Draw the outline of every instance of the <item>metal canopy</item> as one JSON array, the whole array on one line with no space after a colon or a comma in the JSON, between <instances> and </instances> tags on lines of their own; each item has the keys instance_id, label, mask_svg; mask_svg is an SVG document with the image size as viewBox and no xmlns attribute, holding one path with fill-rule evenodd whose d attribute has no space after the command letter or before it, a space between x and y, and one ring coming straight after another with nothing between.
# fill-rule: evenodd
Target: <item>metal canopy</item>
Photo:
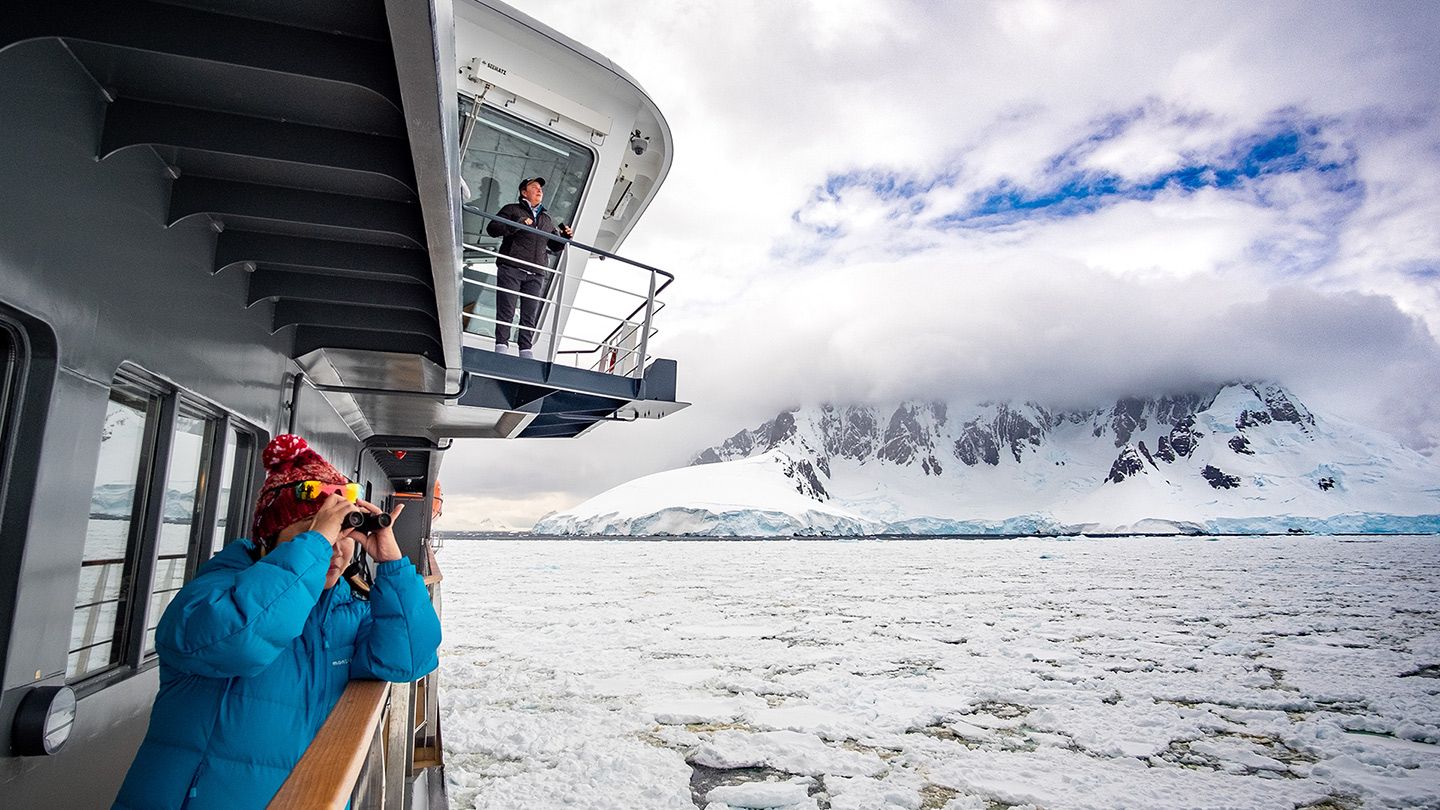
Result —
<instances>
[{"instance_id":1,"label":"metal canopy","mask_svg":"<svg viewBox=\"0 0 1440 810\"><path fill-rule=\"evenodd\" d=\"M398 436L374 436L367 441L363 452L369 452L397 492L418 493L424 494L429 483L432 460L432 454L444 453L445 447L426 444L416 444L415 438Z\"/></svg>"},{"instance_id":2,"label":"metal canopy","mask_svg":"<svg viewBox=\"0 0 1440 810\"><path fill-rule=\"evenodd\" d=\"M60 38L109 99L97 158L128 148L151 148L167 163L173 181L167 222L202 216L219 232L213 272L251 272L248 296L236 306L274 304L273 331L294 326L293 358L321 348L416 354L444 368L447 348L458 355L455 329L437 302L437 280L454 285L453 239L432 256L385 0L222 0L114 1L108 2L22 3L0 15L0 47L33 38ZM433 45L416 59L438 65ZM407 10L429 19L428 3ZM423 145L428 152L445 148L438 143Z\"/></svg>"}]
</instances>

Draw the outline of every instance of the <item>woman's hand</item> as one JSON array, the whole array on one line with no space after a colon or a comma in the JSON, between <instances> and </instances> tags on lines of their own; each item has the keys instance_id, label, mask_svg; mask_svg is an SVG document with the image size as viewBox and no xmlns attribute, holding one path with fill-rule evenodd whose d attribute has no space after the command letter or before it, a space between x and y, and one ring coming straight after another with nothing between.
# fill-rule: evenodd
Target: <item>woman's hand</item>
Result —
<instances>
[{"instance_id":1,"label":"woman's hand","mask_svg":"<svg viewBox=\"0 0 1440 810\"><path fill-rule=\"evenodd\" d=\"M356 530L351 530L350 534L364 549L369 557L378 563L401 559L403 555L400 551L391 527L384 527L368 535ZM360 498L354 505L371 514L381 514L382 510L377 506ZM404 504L397 504L390 514L393 523L404 509Z\"/></svg>"},{"instance_id":2,"label":"woman's hand","mask_svg":"<svg viewBox=\"0 0 1440 810\"><path fill-rule=\"evenodd\" d=\"M332 546L345 532L345 516L354 510L354 505L338 493L332 493L326 499L321 506L320 510L313 516L307 530L312 530L321 533Z\"/></svg>"}]
</instances>

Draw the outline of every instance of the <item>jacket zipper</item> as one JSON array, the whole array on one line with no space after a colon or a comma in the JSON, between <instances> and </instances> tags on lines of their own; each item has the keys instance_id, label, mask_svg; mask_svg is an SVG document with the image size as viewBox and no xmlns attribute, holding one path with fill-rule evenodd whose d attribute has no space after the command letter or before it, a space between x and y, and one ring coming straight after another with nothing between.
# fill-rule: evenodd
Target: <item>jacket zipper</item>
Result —
<instances>
[{"instance_id":1,"label":"jacket zipper","mask_svg":"<svg viewBox=\"0 0 1440 810\"><path fill-rule=\"evenodd\" d=\"M225 706L230 691L235 679L231 678L227 680L207 737L205 747L180 806L180 810L186 810L191 800L196 797L197 785L208 758L209 751L213 743L216 728Z\"/></svg>"}]
</instances>

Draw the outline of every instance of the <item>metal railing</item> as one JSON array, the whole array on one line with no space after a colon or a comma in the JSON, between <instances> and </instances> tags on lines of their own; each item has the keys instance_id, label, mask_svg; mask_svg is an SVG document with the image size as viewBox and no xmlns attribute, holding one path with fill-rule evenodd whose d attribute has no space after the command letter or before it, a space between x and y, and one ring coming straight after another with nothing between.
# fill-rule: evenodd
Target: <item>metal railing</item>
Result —
<instances>
[{"instance_id":1,"label":"metal railing","mask_svg":"<svg viewBox=\"0 0 1440 810\"><path fill-rule=\"evenodd\" d=\"M575 366L622 376L642 377L649 360L648 349L651 338L657 333L653 319L665 306L657 297L675 280L672 274L575 240L547 232L465 205L463 210L488 221L499 221L512 228L530 232L562 244L562 252L575 248L603 259L613 259L637 271L633 285L627 280L624 286L568 274L564 260L558 269L502 255L496 248L466 243L464 250L536 270L546 280L538 297L499 287L497 267L495 283L465 277L464 284L538 302L540 311L535 328L511 323L510 329L531 331L533 344L546 346L546 362L555 362L558 356L567 356ZM473 321L498 325L498 318L475 312L461 312L466 325ZM466 268L495 265L466 259ZM567 302L567 284L574 287Z\"/></svg>"},{"instance_id":2,"label":"metal railing","mask_svg":"<svg viewBox=\"0 0 1440 810\"><path fill-rule=\"evenodd\" d=\"M74 623L72 619L72 647L68 652L68 656L78 656L66 674L70 677L89 673L110 663L110 655L100 666L91 666L90 661L91 655L96 648L113 643L116 629L113 621L102 628L100 616L105 605L117 604L123 599L123 592L111 598L105 598L113 573L117 582L122 578L126 559L122 558L85 560L81 564L81 569L96 567L100 568L89 602L77 604L74 609L75 614L86 611L85 628L79 639L74 638ZM97 641L96 636L103 631L104 636Z\"/></svg>"}]
</instances>

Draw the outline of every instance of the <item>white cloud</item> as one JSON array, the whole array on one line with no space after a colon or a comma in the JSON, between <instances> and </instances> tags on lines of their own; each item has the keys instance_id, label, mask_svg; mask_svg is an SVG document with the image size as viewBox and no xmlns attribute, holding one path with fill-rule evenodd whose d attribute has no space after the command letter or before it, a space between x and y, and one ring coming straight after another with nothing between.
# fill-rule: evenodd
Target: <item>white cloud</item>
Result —
<instances>
[{"instance_id":1,"label":"white cloud","mask_svg":"<svg viewBox=\"0 0 1440 810\"><path fill-rule=\"evenodd\" d=\"M1056 254L1074 257L1089 267L1118 274L1146 277L1187 277L1231 266L1240 261L1247 246L1276 223L1277 213L1245 204L1211 189L1188 197L1169 195L1150 201L1126 201L1091 216L1058 222L1042 238Z\"/></svg>"}]
</instances>

